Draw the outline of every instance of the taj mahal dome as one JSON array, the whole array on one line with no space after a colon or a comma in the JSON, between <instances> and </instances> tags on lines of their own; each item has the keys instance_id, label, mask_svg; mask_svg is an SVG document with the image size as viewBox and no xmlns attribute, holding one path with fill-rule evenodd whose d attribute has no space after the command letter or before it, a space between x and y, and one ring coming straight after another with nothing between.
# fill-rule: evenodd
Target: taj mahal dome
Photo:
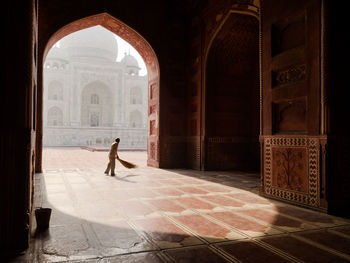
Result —
<instances>
[{"instance_id":1,"label":"taj mahal dome","mask_svg":"<svg viewBox=\"0 0 350 263\"><path fill-rule=\"evenodd\" d=\"M43 116L44 136L43 140L44 146L109 146L117 136L121 138L120 149L147 149L147 111L148 77L139 75L140 68L137 59L129 54L125 53L121 61L117 63L118 49L118 43L113 33L100 26L97 26L78 31L60 39L59 46L55 45L48 53L44 66L44 109Z\"/></svg>"}]
</instances>

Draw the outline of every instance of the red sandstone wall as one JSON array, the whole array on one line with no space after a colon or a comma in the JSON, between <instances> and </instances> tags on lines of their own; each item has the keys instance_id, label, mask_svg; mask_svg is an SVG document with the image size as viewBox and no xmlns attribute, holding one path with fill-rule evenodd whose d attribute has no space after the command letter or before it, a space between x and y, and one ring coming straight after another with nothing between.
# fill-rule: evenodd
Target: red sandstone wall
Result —
<instances>
[{"instance_id":1,"label":"red sandstone wall","mask_svg":"<svg viewBox=\"0 0 350 263\"><path fill-rule=\"evenodd\" d=\"M325 157L323 153L326 141L321 113L321 56L321 0L295 1L276 1L268 0L263 2L263 18L262 22L263 48L263 131L261 138L263 153L263 165L262 174L263 180L262 193L268 196L320 209L327 209L325 190L325 176L323 168L325 163Z\"/></svg>"}]
</instances>

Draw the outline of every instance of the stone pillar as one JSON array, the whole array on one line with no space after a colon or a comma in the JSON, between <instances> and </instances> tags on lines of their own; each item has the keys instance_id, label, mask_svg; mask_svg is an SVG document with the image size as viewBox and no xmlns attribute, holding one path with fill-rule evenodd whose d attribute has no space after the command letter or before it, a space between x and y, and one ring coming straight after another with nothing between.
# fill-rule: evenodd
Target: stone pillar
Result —
<instances>
[{"instance_id":1,"label":"stone pillar","mask_svg":"<svg viewBox=\"0 0 350 263\"><path fill-rule=\"evenodd\" d=\"M37 84L36 80L37 66L37 34L36 13L37 9L34 1L24 1L19 9L18 3L10 1L2 3L6 10L1 17L1 23L6 36L2 43L3 51L3 59L6 63L6 77L1 79L2 93L0 97L0 112L1 116L0 141L1 148L0 155L1 178L0 205L1 209L0 226L0 245L2 251L19 251L27 248L29 243L33 192L33 180L35 160L35 133L38 127L36 127L35 112L36 103L35 96Z\"/></svg>"}]
</instances>

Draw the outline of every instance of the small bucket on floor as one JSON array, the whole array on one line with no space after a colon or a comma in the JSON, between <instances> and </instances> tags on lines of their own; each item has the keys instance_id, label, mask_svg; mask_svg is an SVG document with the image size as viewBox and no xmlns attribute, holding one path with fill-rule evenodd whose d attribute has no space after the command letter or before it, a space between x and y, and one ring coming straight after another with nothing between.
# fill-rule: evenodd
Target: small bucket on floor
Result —
<instances>
[{"instance_id":1,"label":"small bucket on floor","mask_svg":"<svg viewBox=\"0 0 350 263\"><path fill-rule=\"evenodd\" d=\"M35 214L37 225L37 229L41 231L46 229L50 226L49 225L51 214L52 209L50 208L39 208L35 209Z\"/></svg>"}]
</instances>

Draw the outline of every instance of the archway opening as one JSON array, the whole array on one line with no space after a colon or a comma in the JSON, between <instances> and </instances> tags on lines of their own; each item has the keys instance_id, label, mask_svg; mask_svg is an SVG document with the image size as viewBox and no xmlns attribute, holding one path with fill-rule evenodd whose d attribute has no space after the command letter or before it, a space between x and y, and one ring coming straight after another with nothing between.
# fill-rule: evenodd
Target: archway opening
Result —
<instances>
[{"instance_id":1,"label":"archway opening","mask_svg":"<svg viewBox=\"0 0 350 263\"><path fill-rule=\"evenodd\" d=\"M119 150L145 151L147 147L147 95L148 85L147 72L143 60L133 47L110 31L100 26L89 27L70 34L63 38L53 46L47 54L44 66L44 127L43 146L68 147L83 147L90 150L108 151L111 144L117 138L121 139Z\"/></svg>"},{"instance_id":2,"label":"archway opening","mask_svg":"<svg viewBox=\"0 0 350 263\"><path fill-rule=\"evenodd\" d=\"M259 171L260 162L259 145L259 31L259 22L254 16L235 13L231 13L226 20L212 42L207 58L206 75L206 108L205 121L206 143L204 167L207 170L230 170Z\"/></svg>"},{"instance_id":3,"label":"archway opening","mask_svg":"<svg viewBox=\"0 0 350 263\"><path fill-rule=\"evenodd\" d=\"M122 115L121 111L111 113L108 109L108 106L114 106L122 103L113 99L113 94L109 91L111 96L101 95L93 85L106 86L101 89L109 90L108 85L105 85L108 79L99 83L95 83L91 80L85 83L84 92L81 92L81 98L80 103L74 102L71 103L72 107L77 107L76 112L80 114L80 118L76 116L74 122L80 125L84 124L90 127L98 127L102 125L107 127L118 126L118 120L134 129L145 129L147 140L138 139L136 145L133 141L132 143L135 148L139 144L144 144L142 147L147 150L147 165L158 167L159 163L158 151L159 131L159 67L157 58L149 43L140 35L134 30L115 18L106 13L103 13L76 21L69 24L62 28L53 35L48 42L44 54L43 61L45 61L49 51L58 41L71 34L89 28L93 28L99 26L117 35L126 41L135 48L142 58L147 68L146 86L146 90L142 91L142 83L139 81L130 84L129 90L120 95L125 95L125 100L131 106L127 109L131 112ZM137 78L139 69L130 55L125 54L125 57L121 63L126 67L125 72L117 72L117 75L124 74L127 83L132 78ZM54 61L50 63L43 64L45 68L55 70L66 70L68 67L65 61ZM103 60L109 60L111 56L118 49L110 50L100 50L98 55ZM89 46L81 49L74 47L70 49L73 56L77 54L89 56L86 52L89 51ZM37 142L37 151L39 155L39 164L41 167L42 155L42 139L38 135ZM101 136L101 138L90 140L96 143L106 143L111 142L111 138ZM57 99L56 103L60 103L59 99L65 95L54 94ZM43 112L43 122L45 122L48 115ZM39 107L39 113L43 107L42 101ZM106 106L102 107L100 103L104 101ZM133 140L129 135L129 144ZM57 87L54 91L58 92L60 91ZM73 94L65 94L69 97ZM62 83L58 87L64 86ZM75 111L70 111L74 115ZM72 96L73 101L76 97Z\"/></svg>"}]
</instances>

